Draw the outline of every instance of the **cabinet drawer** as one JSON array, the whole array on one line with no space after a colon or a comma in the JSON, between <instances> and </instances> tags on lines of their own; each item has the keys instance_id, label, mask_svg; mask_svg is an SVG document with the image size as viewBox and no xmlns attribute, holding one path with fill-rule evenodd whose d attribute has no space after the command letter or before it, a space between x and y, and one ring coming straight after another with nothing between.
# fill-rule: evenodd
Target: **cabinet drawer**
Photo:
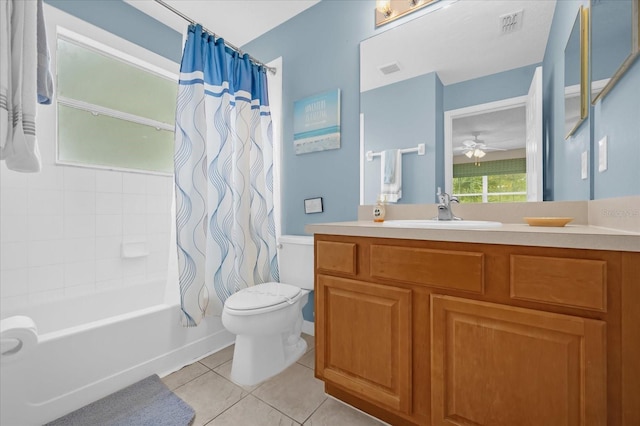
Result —
<instances>
[{"instance_id":1,"label":"cabinet drawer","mask_svg":"<svg viewBox=\"0 0 640 426\"><path fill-rule=\"evenodd\" d=\"M382 245L372 245L370 251L370 273L372 277L389 279L434 287L462 290L482 294L483 288L484 254L479 252L472 252L440 250Z\"/></svg>"},{"instance_id":2,"label":"cabinet drawer","mask_svg":"<svg viewBox=\"0 0 640 426\"><path fill-rule=\"evenodd\" d=\"M355 276L357 272L356 266L357 246L355 243L334 242L324 241L317 241L316 246L316 263L317 269L326 272L335 272L343 274Z\"/></svg>"},{"instance_id":3,"label":"cabinet drawer","mask_svg":"<svg viewBox=\"0 0 640 426\"><path fill-rule=\"evenodd\" d=\"M510 255L510 292L512 298L541 302L558 305L583 308L605 312L607 308L607 299L606 262L600 260L563 258L519 255Z\"/></svg>"}]
</instances>

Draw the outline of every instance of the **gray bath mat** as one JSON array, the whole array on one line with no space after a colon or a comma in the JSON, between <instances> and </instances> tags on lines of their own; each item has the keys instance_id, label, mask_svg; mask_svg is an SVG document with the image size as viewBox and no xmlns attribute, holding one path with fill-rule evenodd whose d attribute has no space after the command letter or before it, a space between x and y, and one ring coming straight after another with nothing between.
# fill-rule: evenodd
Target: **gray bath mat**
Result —
<instances>
[{"instance_id":1,"label":"gray bath mat","mask_svg":"<svg viewBox=\"0 0 640 426\"><path fill-rule=\"evenodd\" d=\"M85 426L89 425L106 426L187 426L192 424L196 414L193 409L164 385L156 374L142 380L51 422L44 426Z\"/></svg>"}]
</instances>

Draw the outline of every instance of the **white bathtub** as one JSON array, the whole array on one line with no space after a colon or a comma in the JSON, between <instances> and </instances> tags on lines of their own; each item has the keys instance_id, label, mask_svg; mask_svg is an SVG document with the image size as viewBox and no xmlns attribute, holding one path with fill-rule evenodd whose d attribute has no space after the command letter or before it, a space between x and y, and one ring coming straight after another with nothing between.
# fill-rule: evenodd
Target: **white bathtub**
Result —
<instances>
[{"instance_id":1,"label":"white bathtub","mask_svg":"<svg viewBox=\"0 0 640 426\"><path fill-rule=\"evenodd\" d=\"M3 317L19 314L31 318L37 327L38 342L23 357L7 358L2 362L0 374L0 425L40 425L59 417L154 373L162 376L232 343L234 336L225 330L218 317L208 318L197 327L185 328L181 326L179 305L165 303L165 285L162 281L138 286L49 303L16 312L3 312Z\"/></svg>"}]
</instances>

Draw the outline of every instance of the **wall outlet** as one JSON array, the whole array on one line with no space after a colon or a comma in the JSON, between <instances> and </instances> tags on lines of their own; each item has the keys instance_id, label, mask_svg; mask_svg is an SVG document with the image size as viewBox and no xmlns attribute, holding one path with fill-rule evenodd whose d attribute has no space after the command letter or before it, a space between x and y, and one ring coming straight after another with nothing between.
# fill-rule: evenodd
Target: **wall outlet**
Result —
<instances>
[{"instance_id":1,"label":"wall outlet","mask_svg":"<svg viewBox=\"0 0 640 426\"><path fill-rule=\"evenodd\" d=\"M605 136L599 140L598 145L598 168L599 172L603 172L607 170L608 166L607 152L608 148L607 143L607 136Z\"/></svg>"},{"instance_id":2,"label":"wall outlet","mask_svg":"<svg viewBox=\"0 0 640 426\"><path fill-rule=\"evenodd\" d=\"M581 159L581 178L585 181L588 177L588 151L584 151L582 154Z\"/></svg>"}]
</instances>

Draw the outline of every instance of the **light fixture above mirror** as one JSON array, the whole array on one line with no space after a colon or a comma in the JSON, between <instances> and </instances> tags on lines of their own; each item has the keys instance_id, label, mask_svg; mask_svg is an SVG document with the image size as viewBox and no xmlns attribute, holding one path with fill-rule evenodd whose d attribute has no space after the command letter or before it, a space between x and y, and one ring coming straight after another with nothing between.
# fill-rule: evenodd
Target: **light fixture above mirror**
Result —
<instances>
[{"instance_id":1,"label":"light fixture above mirror","mask_svg":"<svg viewBox=\"0 0 640 426\"><path fill-rule=\"evenodd\" d=\"M424 7L438 2L440 0L376 0L375 17L375 26L378 27L384 25L408 14L418 10Z\"/></svg>"}]
</instances>

